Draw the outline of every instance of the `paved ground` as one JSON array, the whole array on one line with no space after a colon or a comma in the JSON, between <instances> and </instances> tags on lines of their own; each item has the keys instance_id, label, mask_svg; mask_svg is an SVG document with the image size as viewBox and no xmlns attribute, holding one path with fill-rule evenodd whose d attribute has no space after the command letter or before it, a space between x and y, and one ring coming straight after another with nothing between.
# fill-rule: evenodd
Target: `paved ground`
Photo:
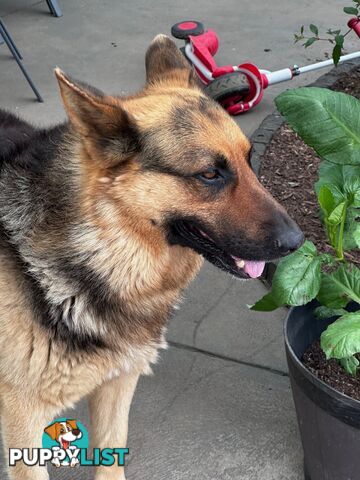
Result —
<instances>
[{"instance_id":1,"label":"paved ground","mask_svg":"<svg viewBox=\"0 0 360 480\"><path fill-rule=\"evenodd\" d=\"M129 443L131 453L128 471L128 479L291 480L302 480L301 464L302 457L284 357L282 333L283 310L267 316L250 313L246 307L262 295L266 288L258 281L239 282L207 265L186 293L182 307L169 326L168 338L174 345L162 357L153 377L141 379L132 410ZM49 16L45 1L19 0L1 0L0 13L22 52L29 70L46 100L44 104L38 104L4 45L0 46L0 104L40 124L56 123L64 117L52 69L57 64L77 78L84 79L108 92L127 93L142 85L144 77L144 51L154 35L160 32L168 33L172 24L186 18L196 18L217 30L221 40L221 50L217 58L220 63L239 63L246 60L256 61L261 67L276 69L295 63L304 64L321 56L319 49L305 50L292 44L292 35L300 25L313 21L320 26L335 27L344 21L339 2L332 0L326 2L326 14L323 0L305 0L294 2L274 0L266 6L262 0L221 0L217 2L183 0L179 3L171 0L118 2L114 0L60 0L64 15L60 20ZM274 109L273 98L290 84L283 84L268 91L260 107L237 120L248 135L255 130L263 118ZM69 414L87 423L87 412L85 404ZM315 74L302 77L292 85L307 84L319 75ZM55 479L74 478L64 470L51 476ZM85 472L78 472L76 479L89 479Z\"/></svg>"}]
</instances>

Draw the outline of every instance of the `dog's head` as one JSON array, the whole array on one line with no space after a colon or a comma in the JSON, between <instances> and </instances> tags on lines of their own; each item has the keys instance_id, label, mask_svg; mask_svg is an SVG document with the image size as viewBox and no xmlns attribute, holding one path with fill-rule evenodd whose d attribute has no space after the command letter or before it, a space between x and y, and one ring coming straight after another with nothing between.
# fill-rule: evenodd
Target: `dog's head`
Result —
<instances>
[{"instance_id":1,"label":"dog's head","mask_svg":"<svg viewBox=\"0 0 360 480\"><path fill-rule=\"evenodd\" d=\"M82 433L78 427L75 420L67 419L66 421L56 422L49 426L44 430L50 437L53 440L57 441L63 449L67 449L72 442L82 437Z\"/></svg>"},{"instance_id":2,"label":"dog's head","mask_svg":"<svg viewBox=\"0 0 360 480\"><path fill-rule=\"evenodd\" d=\"M140 232L144 241L166 243L169 248L179 245L194 250L219 267L243 278L259 276L263 267L263 261L280 257L294 251L303 242L303 234L283 209L259 183L249 164L250 143L235 122L221 107L202 92L190 67L173 42L167 36L159 35L154 40L146 53L146 67L147 81L144 89L136 95L124 98L108 96L99 91L80 82L75 82L59 70L56 71L64 103L73 129L80 141L81 147L80 157L87 177L86 184L99 203L108 202L123 215L127 215L134 228Z\"/></svg>"}]
</instances>

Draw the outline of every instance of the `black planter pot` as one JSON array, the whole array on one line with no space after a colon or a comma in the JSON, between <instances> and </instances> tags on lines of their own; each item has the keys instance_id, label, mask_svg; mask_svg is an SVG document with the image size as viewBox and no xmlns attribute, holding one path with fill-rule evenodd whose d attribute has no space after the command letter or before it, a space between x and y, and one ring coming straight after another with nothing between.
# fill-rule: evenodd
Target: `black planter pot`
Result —
<instances>
[{"instance_id":1,"label":"black planter pot","mask_svg":"<svg viewBox=\"0 0 360 480\"><path fill-rule=\"evenodd\" d=\"M285 341L287 358L293 394L304 452L304 472L306 480L360 480L360 402L353 399L337 391L317 378L304 367L300 360L304 352L321 334L334 319L318 320L314 315L315 301L305 306L291 309L285 323Z\"/></svg>"}]
</instances>

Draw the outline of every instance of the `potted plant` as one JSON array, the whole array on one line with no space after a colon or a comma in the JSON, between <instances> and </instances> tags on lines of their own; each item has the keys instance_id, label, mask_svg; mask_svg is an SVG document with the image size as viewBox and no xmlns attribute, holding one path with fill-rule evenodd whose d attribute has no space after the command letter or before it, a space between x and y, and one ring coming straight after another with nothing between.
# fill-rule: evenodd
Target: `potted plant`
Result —
<instances>
[{"instance_id":1,"label":"potted plant","mask_svg":"<svg viewBox=\"0 0 360 480\"><path fill-rule=\"evenodd\" d=\"M360 270L351 260L351 250L360 248L360 112L360 101L351 96L325 89L304 87L282 93L276 100L277 107L289 124L307 144L313 148L320 157L319 179L315 185L319 206L319 211L328 239L329 251L319 252L312 242L306 241L299 250L280 261L273 278L271 291L250 308L259 311L271 311L282 305L292 306L285 324L285 338L288 366L304 451L305 463L305 479L310 480L356 480L360 478L360 361ZM311 346L311 350L306 355L312 359L321 354L328 370L324 379L324 371L306 367L303 362L304 354ZM353 393L337 385L338 378L331 379L332 374L329 364L345 378L344 384L355 385Z\"/></svg>"}]
</instances>

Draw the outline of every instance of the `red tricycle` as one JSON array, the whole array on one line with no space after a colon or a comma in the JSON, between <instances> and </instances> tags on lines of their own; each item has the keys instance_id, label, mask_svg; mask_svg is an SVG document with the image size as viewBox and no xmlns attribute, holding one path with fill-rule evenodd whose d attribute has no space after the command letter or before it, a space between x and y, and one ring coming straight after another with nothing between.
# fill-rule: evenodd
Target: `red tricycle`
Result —
<instances>
[{"instance_id":1,"label":"red tricycle","mask_svg":"<svg viewBox=\"0 0 360 480\"><path fill-rule=\"evenodd\" d=\"M271 85L290 80L301 74L333 65L333 60L327 60L302 67L295 66L286 68L273 72L261 69L251 63L245 63L238 65L217 66L214 58L219 46L219 42L216 32L210 29L205 31L203 24L197 21L184 21L174 25L171 30L172 35L176 38L185 40L185 47L181 48L186 57L193 65L199 77L204 84L208 95L220 103L230 114L235 115L246 112L257 105L261 100L265 89ZM347 24L360 36L360 19L356 17L351 19ZM339 63L360 57L360 51L340 57Z\"/></svg>"}]
</instances>

